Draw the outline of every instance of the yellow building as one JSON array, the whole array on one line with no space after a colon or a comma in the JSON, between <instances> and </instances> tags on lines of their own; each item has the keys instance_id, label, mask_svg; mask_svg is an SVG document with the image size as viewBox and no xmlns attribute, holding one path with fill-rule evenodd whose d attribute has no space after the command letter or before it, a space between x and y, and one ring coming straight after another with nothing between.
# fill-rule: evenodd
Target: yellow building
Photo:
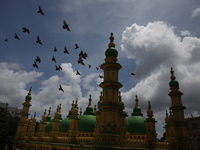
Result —
<instances>
[{"instance_id":1,"label":"yellow building","mask_svg":"<svg viewBox=\"0 0 200 150\"><path fill-rule=\"evenodd\" d=\"M125 149L165 149L186 150L190 149L186 123L184 116L184 106L182 106L181 96L182 94L179 90L179 85L175 78L173 70L171 68L170 95L172 104L169 113L166 113L165 125L167 142L156 142L156 135L155 125L156 121L153 117L153 112L149 101L148 103L147 118L143 117L139 104L138 95L135 99L135 107L133 108L133 112L130 117L124 112L124 104L119 89L123 86L118 80L118 73L122 66L117 61L118 52L115 48L113 33L111 33L109 46L105 53L105 62L101 66L104 72L104 80L99 85L102 89L97 106L93 107L91 104L92 98L90 94L89 98L89 102L85 112L82 114L82 110L78 111L78 100L72 102L72 106L67 117L63 119L61 113L61 105L57 105L57 110L53 118L51 118L51 109L50 107L47 115L46 109L35 134L36 119L36 115L30 119L28 118L31 99L31 88L23 105L23 110L16 134L13 149L17 148L23 150L29 149L40 150L69 150L73 149L86 150L103 149L105 150L116 149L120 150Z\"/></svg>"}]
</instances>

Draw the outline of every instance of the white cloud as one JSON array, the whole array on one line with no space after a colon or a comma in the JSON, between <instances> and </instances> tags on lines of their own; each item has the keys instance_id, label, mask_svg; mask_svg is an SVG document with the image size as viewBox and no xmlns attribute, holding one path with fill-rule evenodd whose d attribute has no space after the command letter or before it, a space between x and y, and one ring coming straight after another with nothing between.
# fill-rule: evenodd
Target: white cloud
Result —
<instances>
[{"instance_id":1,"label":"white cloud","mask_svg":"<svg viewBox=\"0 0 200 150\"><path fill-rule=\"evenodd\" d=\"M169 90L170 72L170 68L173 67L178 81L179 81L180 89L184 94L182 98L183 105L187 107L185 114L190 113L195 111L200 112L195 102L199 101L199 94L198 90L196 90L200 88L200 72L199 68L200 64L200 39L195 37L185 37L181 38L180 35L175 34L176 27L174 27L164 22L158 21L156 22L149 23L145 26L141 26L134 23L131 27L126 28L122 35L122 46L121 44L122 51L124 51L129 59L135 59L137 65L134 71L136 75L135 78L139 80L135 87L128 91L123 93L123 98L126 107L133 103L133 96L137 94L139 97L141 105L144 109L146 105L147 107L146 101L150 100L152 103L152 107L154 110L155 117L160 121L157 123L163 124L164 120L162 115L165 114L165 110L170 107L170 98L168 95Z\"/></svg>"},{"instance_id":2,"label":"white cloud","mask_svg":"<svg viewBox=\"0 0 200 150\"><path fill-rule=\"evenodd\" d=\"M24 89L27 88L26 85L34 82L38 80L36 79L40 77L44 74L41 72L32 71L28 72L23 70L21 70L21 66L19 64L11 63L12 64L2 62L1 64L0 62L0 71L1 69L0 78L1 83L0 86L0 98L1 102L8 102L10 105L11 106L21 107L21 104L28 92L28 91Z\"/></svg>"},{"instance_id":3,"label":"white cloud","mask_svg":"<svg viewBox=\"0 0 200 150\"><path fill-rule=\"evenodd\" d=\"M200 16L200 7L195 9L192 11L192 13L191 17L195 17Z\"/></svg>"},{"instance_id":4,"label":"white cloud","mask_svg":"<svg viewBox=\"0 0 200 150\"><path fill-rule=\"evenodd\" d=\"M76 71L72 67L72 63L62 63L61 65L63 74L59 75L54 75L42 81L39 81L40 87L36 92L33 85L32 93L32 97L30 111L32 117L35 111L37 114L37 119L41 119L45 109L49 109L51 106L51 115L53 119L55 112L58 105L61 104L62 109L61 110L63 118L65 118L71 108L72 101L78 99L78 106L84 110L88 104L89 94L93 94L92 95L93 102L92 100L93 107L97 102L100 94L100 88L98 88L98 74L93 73L88 75L81 81L82 76L76 75ZM18 106L16 107L22 108L22 104L25 100L25 96L28 94L27 84L38 84L38 78L44 74L41 72L31 71L29 72L22 70L20 65L18 64L0 63L0 70L1 68L0 77L1 82L0 89L0 96L1 102L8 102L11 107ZM65 91L63 92L58 90L60 83ZM83 95L83 90L85 90L84 93L88 93Z\"/></svg>"},{"instance_id":5,"label":"white cloud","mask_svg":"<svg viewBox=\"0 0 200 150\"><path fill-rule=\"evenodd\" d=\"M180 35L183 36L191 36L191 32L187 30L184 30L180 32Z\"/></svg>"}]
</instances>

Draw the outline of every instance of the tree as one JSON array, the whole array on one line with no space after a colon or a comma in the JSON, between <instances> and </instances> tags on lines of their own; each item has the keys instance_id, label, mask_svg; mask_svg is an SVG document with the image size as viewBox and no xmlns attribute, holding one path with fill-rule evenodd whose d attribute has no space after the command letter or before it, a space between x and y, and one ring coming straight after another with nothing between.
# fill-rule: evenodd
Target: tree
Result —
<instances>
[{"instance_id":1,"label":"tree","mask_svg":"<svg viewBox=\"0 0 200 150\"><path fill-rule=\"evenodd\" d=\"M9 112L4 108L0 108L0 149L3 150L7 144L9 150L12 150L12 140L14 140L14 137L16 133L18 124L20 118L17 117L13 118Z\"/></svg>"}]
</instances>

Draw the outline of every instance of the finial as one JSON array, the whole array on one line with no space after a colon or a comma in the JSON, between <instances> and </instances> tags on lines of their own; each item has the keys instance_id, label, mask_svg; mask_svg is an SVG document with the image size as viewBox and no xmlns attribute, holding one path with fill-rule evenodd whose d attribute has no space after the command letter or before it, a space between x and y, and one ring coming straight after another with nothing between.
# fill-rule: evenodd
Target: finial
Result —
<instances>
[{"instance_id":1,"label":"finial","mask_svg":"<svg viewBox=\"0 0 200 150\"><path fill-rule=\"evenodd\" d=\"M44 115L46 115L46 110L45 108Z\"/></svg>"},{"instance_id":2,"label":"finial","mask_svg":"<svg viewBox=\"0 0 200 150\"><path fill-rule=\"evenodd\" d=\"M110 39L110 42L108 46L110 48L111 47L115 47L115 43L113 42L114 40L113 33L111 31L111 35L109 39Z\"/></svg>"},{"instance_id":3,"label":"finial","mask_svg":"<svg viewBox=\"0 0 200 150\"><path fill-rule=\"evenodd\" d=\"M174 75L173 67L171 67L171 72L170 70L171 74L171 78L170 76L171 80L175 80L176 78Z\"/></svg>"},{"instance_id":4,"label":"finial","mask_svg":"<svg viewBox=\"0 0 200 150\"><path fill-rule=\"evenodd\" d=\"M59 113L61 109L61 104L60 102L59 109Z\"/></svg>"},{"instance_id":5,"label":"finial","mask_svg":"<svg viewBox=\"0 0 200 150\"><path fill-rule=\"evenodd\" d=\"M74 108L74 101L73 99L71 106L72 104L72 108Z\"/></svg>"},{"instance_id":6,"label":"finial","mask_svg":"<svg viewBox=\"0 0 200 150\"><path fill-rule=\"evenodd\" d=\"M48 116L50 116L51 111L51 107L50 106Z\"/></svg>"},{"instance_id":7,"label":"finial","mask_svg":"<svg viewBox=\"0 0 200 150\"><path fill-rule=\"evenodd\" d=\"M32 87L32 85L29 90L28 95L31 95Z\"/></svg>"},{"instance_id":8,"label":"finial","mask_svg":"<svg viewBox=\"0 0 200 150\"><path fill-rule=\"evenodd\" d=\"M150 111L151 108L150 101L148 101L148 108Z\"/></svg>"},{"instance_id":9,"label":"finial","mask_svg":"<svg viewBox=\"0 0 200 150\"><path fill-rule=\"evenodd\" d=\"M80 108L80 117L82 114L82 108Z\"/></svg>"},{"instance_id":10,"label":"finial","mask_svg":"<svg viewBox=\"0 0 200 150\"><path fill-rule=\"evenodd\" d=\"M59 104L57 107L57 112L59 112Z\"/></svg>"},{"instance_id":11,"label":"finial","mask_svg":"<svg viewBox=\"0 0 200 150\"><path fill-rule=\"evenodd\" d=\"M77 101L78 103L78 98L76 98L75 108L76 107L78 106Z\"/></svg>"},{"instance_id":12,"label":"finial","mask_svg":"<svg viewBox=\"0 0 200 150\"><path fill-rule=\"evenodd\" d=\"M136 105L135 103L135 108L140 108L138 103L139 99L138 101L138 96L136 94L136 100L135 98Z\"/></svg>"},{"instance_id":13,"label":"finial","mask_svg":"<svg viewBox=\"0 0 200 150\"><path fill-rule=\"evenodd\" d=\"M91 95L90 93L89 98L89 102L88 107L92 107L91 100L92 102Z\"/></svg>"},{"instance_id":14,"label":"finial","mask_svg":"<svg viewBox=\"0 0 200 150\"><path fill-rule=\"evenodd\" d=\"M36 116L36 111L34 114L34 119Z\"/></svg>"}]
</instances>

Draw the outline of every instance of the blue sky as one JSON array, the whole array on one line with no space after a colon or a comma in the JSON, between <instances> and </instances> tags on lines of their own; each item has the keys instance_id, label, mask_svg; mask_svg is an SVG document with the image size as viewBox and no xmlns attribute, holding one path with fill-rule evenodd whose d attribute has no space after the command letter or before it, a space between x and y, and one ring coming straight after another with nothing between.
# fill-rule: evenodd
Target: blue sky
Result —
<instances>
[{"instance_id":1,"label":"blue sky","mask_svg":"<svg viewBox=\"0 0 200 150\"><path fill-rule=\"evenodd\" d=\"M79 108L85 109L88 103L89 94L92 94L92 104L94 105L98 102L101 89L98 85L103 80L98 77L99 74L103 75L102 69L96 70L104 61L105 53L108 46L110 33L114 33L116 48L118 51L118 62L123 66L119 73L119 80L124 86L120 89L126 110L130 115L135 104L135 95L138 95L140 108L146 117L147 101L151 101L152 107L157 122L157 130L160 135L163 131L165 112L170 106L170 98L168 97L170 76L170 68L174 67L175 75L180 84L180 91L183 92L183 105L187 107L185 111L186 117L192 114L195 116L199 115L199 109L197 104L199 103L200 73L199 69L200 61L200 2L197 0L174 1L174 0L163 1L157 0L129 0L125 1L115 0L99 0L95 1L89 0L60 0L56 1L50 0L8 0L6 1L1 1L0 10L0 16L1 20L0 27L0 43L1 47L0 64L0 96L1 102L7 102L14 107L22 108L22 104L30 86L33 86L32 97L32 104L30 111L31 116L36 110L39 121L45 109L52 107L52 118L54 115L57 105L61 103L62 107L61 111L64 119L70 109L72 100L78 99ZM81 50L88 53L88 57L84 62L93 66L90 69L77 63L78 55ZM32 66L37 55L42 59L38 69ZM64 19L69 24L70 32L62 28ZM26 27L30 30L30 34L22 33L22 27ZM55 71L55 65L62 65L63 71ZM45 15L43 16L37 12L40 5ZM57 91L60 83L66 92ZM39 36L43 45L36 43L37 36ZM63 53L65 45L69 51L69 55ZM58 62L56 63L51 61L53 54ZM19 35L20 41L14 38L15 33ZM80 48L75 50L75 43L79 44ZM76 70L81 72L81 76L76 76ZM55 45L58 50L57 52L53 52ZM136 72L134 77L129 74L132 72ZM8 42L3 41L7 38Z\"/></svg>"}]
</instances>

